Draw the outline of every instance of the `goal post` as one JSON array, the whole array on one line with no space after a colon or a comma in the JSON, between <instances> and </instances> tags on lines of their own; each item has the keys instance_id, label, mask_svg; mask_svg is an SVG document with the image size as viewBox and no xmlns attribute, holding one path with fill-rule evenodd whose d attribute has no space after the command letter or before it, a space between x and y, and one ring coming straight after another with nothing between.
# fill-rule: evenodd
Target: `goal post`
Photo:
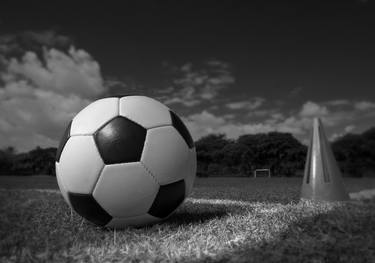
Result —
<instances>
[{"instance_id":1,"label":"goal post","mask_svg":"<svg viewBox=\"0 0 375 263\"><path fill-rule=\"evenodd\" d=\"M269 177L270 179L271 175L270 169L266 168L262 169L255 169L254 172L254 178L261 177Z\"/></svg>"}]
</instances>

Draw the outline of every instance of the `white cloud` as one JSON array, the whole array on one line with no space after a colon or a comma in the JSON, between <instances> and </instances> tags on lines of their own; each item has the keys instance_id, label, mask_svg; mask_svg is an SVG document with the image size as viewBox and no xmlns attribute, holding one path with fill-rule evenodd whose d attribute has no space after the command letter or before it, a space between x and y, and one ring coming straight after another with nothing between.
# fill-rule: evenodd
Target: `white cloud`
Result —
<instances>
[{"instance_id":1,"label":"white cloud","mask_svg":"<svg viewBox=\"0 0 375 263\"><path fill-rule=\"evenodd\" d=\"M334 141L342 137L347 134L352 132L356 127L355 125L349 125L344 128L344 132L334 133L330 136L329 140L332 141Z\"/></svg>"},{"instance_id":2,"label":"white cloud","mask_svg":"<svg viewBox=\"0 0 375 263\"><path fill-rule=\"evenodd\" d=\"M329 110L328 107L312 101L308 101L302 105L300 110L293 114L286 116L278 110L263 110L262 115L265 120L258 122L251 121L251 115L246 121L238 121L238 118L227 118L226 115L219 116L205 110L200 113L191 115L185 118L187 125L191 131L195 140L205 135L212 133L222 133L226 134L228 138L236 138L241 135L245 134L264 133L272 131L286 132L291 133L305 142L308 134L312 127L312 121L314 117L320 117L326 127L338 127L346 123L349 123L356 118L358 112L349 111ZM354 125L349 124L345 126L344 131L346 133L353 131Z\"/></svg>"},{"instance_id":3,"label":"white cloud","mask_svg":"<svg viewBox=\"0 0 375 263\"><path fill-rule=\"evenodd\" d=\"M44 66L42 62L34 52L26 52L24 56L20 59L13 58L9 60L6 73L3 74L3 79L8 82L13 83L20 79L26 80L39 89L48 90L53 90L61 94L75 94L86 98L95 96L102 92L103 87L103 83L100 72L99 64L91 58L91 57L85 50L78 50L71 46L68 55L56 49L45 50L43 54Z\"/></svg>"},{"instance_id":4,"label":"white cloud","mask_svg":"<svg viewBox=\"0 0 375 263\"><path fill-rule=\"evenodd\" d=\"M208 134L215 133L221 133L225 134L229 138L236 138L241 135L246 134L266 133L271 131L290 132L294 133L298 131L294 127L290 127L283 125L286 123L269 123L265 122L249 123L244 123L234 122L232 117L218 116L205 110L200 113L191 115L183 119L192 134L193 138L196 140Z\"/></svg>"},{"instance_id":5,"label":"white cloud","mask_svg":"<svg viewBox=\"0 0 375 263\"><path fill-rule=\"evenodd\" d=\"M284 118L284 114L283 114L280 112L275 112L271 114L272 119L279 120L283 119Z\"/></svg>"},{"instance_id":6,"label":"white cloud","mask_svg":"<svg viewBox=\"0 0 375 263\"><path fill-rule=\"evenodd\" d=\"M308 123L311 125L312 119L316 117L321 118L325 125L330 126L334 126L339 124L345 121L353 118L353 112L349 111L336 110L328 109L327 105L323 105L312 101L308 101L302 105L302 109L300 110L298 115L296 119L298 124L296 125L302 128Z\"/></svg>"},{"instance_id":7,"label":"white cloud","mask_svg":"<svg viewBox=\"0 0 375 263\"><path fill-rule=\"evenodd\" d=\"M359 110L364 111L372 109L375 109L375 104L374 102L364 101L359 101L361 102L356 102L354 105L355 109Z\"/></svg>"},{"instance_id":8,"label":"white cloud","mask_svg":"<svg viewBox=\"0 0 375 263\"><path fill-rule=\"evenodd\" d=\"M349 105L350 103L350 101L342 99L338 99L340 100L331 100L326 102L325 104L331 106L336 106Z\"/></svg>"},{"instance_id":9,"label":"white cloud","mask_svg":"<svg viewBox=\"0 0 375 263\"><path fill-rule=\"evenodd\" d=\"M230 70L230 66L226 63L218 61L208 61L199 69L194 68L192 63L187 63L175 70L176 76L171 85L165 89L159 90L159 99L163 101L166 104L180 104L189 107L210 101L218 96L219 91L228 87L235 82L235 80Z\"/></svg>"},{"instance_id":10,"label":"white cloud","mask_svg":"<svg viewBox=\"0 0 375 263\"><path fill-rule=\"evenodd\" d=\"M256 97L245 101L240 101L228 103L226 105L227 108L234 110L244 109L249 110L253 110L258 108L264 104L265 99L260 97Z\"/></svg>"},{"instance_id":11,"label":"white cloud","mask_svg":"<svg viewBox=\"0 0 375 263\"><path fill-rule=\"evenodd\" d=\"M197 99L191 99L193 98L188 99L179 97L172 97L174 98L165 99L163 102L168 105L175 104L181 104L187 107L191 107L197 105L201 103L201 101Z\"/></svg>"},{"instance_id":12,"label":"white cloud","mask_svg":"<svg viewBox=\"0 0 375 263\"><path fill-rule=\"evenodd\" d=\"M325 106L320 105L314 102L309 101L304 104L299 114L303 117L320 117L325 116L329 113L327 107Z\"/></svg>"},{"instance_id":13,"label":"white cloud","mask_svg":"<svg viewBox=\"0 0 375 263\"><path fill-rule=\"evenodd\" d=\"M220 133L220 131L215 130L219 127L222 127L226 122L226 120L222 117L217 116L205 110L200 113L193 114L184 119L184 121L192 135L193 139L197 140L198 139L203 136L212 133Z\"/></svg>"},{"instance_id":14,"label":"white cloud","mask_svg":"<svg viewBox=\"0 0 375 263\"><path fill-rule=\"evenodd\" d=\"M70 119L85 106L90 103L92 99L106 91L100 71L99 65L86 51L72 47L65 53L56 49L44 49L42 57L31 51L26 51L20 59L14 58L5 59L5 68L0 77L4 85L0 87L0 143L0 148L11 145L22 151L31 149L38 145L43 147L56 146L61 135Z\"/></svg>"},{"instance_id":15,"label":"white cloud","mask_svg":"<svg viewBox=\"0 0 375 263\"><path fill-rule=\"evenodd\" d=\"M222 69L229 69L229 65L226 63L222 61L214 59L215 60L211 60L207 61L207 64L211 66L214 66L215 68L215 66Z\"/></svg>"},{"instance_id":16,"label":"white cloud","mask_svg":"<svg viewBox=\"0 0 375 263\"><path fill-rule=\"evenodd\" d=\"M344 128L345 133L349 133L353 131L356 127L355 125L349 125Z\"/></svg>"}]
</instances>

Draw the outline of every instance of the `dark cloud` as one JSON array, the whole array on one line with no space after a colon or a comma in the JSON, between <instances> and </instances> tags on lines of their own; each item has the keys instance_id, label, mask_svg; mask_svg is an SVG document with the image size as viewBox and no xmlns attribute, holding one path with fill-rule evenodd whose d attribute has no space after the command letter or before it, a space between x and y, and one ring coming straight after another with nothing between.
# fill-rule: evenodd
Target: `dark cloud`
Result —
<instances>
[{"instance_id":1,"label":"dark cloud","mask_svg":"<svg viewBox=\"0 0 375 263\"><path fill-rule=\"evenodd\" d=\"M24 31L16 34L0 35L0 55L6 58L13 57L19 57L23 55L26 51L32 51L39 55L41 55L43 51L43 48L55 48L61 50L68 50L73 43L72 39L66 36L58 34L55 31L49 30L45 31Z\"/></svg>"}]
</instances>

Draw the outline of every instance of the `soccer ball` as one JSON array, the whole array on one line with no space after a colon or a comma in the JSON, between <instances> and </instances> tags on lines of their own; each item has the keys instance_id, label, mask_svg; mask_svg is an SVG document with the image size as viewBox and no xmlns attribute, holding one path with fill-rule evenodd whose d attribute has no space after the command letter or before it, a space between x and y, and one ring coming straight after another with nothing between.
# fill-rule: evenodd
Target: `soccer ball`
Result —
<instances>
[{"instance_id":1,"label":"soccer ball","mask_svg":"<svg viewBox=\"0 0 375 263\"><path fill-rule=\"evenodd\" d=\"M155 223L168 217L184 200L191 193L196 171L196 155L194 143L188 130L178 116L165 105L153 99L143 96L122 96L100 99L90 104L75 116L68 126L61 140L56 157L56 177L61 192L65 200L78 214L97 225L115 228L119 228L127 226L139 226Z\"/></svg>"}]
</instances>

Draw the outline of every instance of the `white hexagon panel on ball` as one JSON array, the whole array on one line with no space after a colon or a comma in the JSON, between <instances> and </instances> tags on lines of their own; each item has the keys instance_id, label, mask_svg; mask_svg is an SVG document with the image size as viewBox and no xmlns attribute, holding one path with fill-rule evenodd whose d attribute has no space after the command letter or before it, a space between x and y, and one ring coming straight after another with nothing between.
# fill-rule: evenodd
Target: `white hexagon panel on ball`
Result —
<instances>
[{"instance_id":1,"label":"white hexagon panel on ball","mask_svg":"<svg viewBox=\"0 0 375 263\"><path fill-rule=\"evenodd\" d=\"M59 176L59 179L62 185L70 192L85 194L90 194L97 181L104 164L100 156L92 136L72 136L67 141L62 152L59 160L56 164L56 172Z\"/></svg>"},{"instance_id":2,"label":"white hexagon panel on ball","mask_svg":"<svg viewBox=\"0 0 375 263\"><path fill-rule=\"evenodd\" d=\"M82 110L74 117L72 121L70 135L87 135L92 134L99 128L107 122L118 115L119 109L118 111L119 98L105 98L93 102L86 107Z\"/></svg>"},{"instance_id":3,"label":"white hexagon panel on ball","mask_svg":"<svg viewBox=\"0 0 375 263\"><path fill-rule=\"evenodd\" d=\"M171 126L166 126L164 127L159 127L148 130L142 155L141 161L151 172L156 178L160 185L171 183L181 179L184 179L186 170L188 169L190 152L186 142L175 128Z\"/></svg>"},{"instance_id":4,"label":"white hexagon panel on ball","mask_svg":"<svg viewBox=\"0 0 375 263\"><path fill-rule=\"evenodd\" d=\"M127 96L120 99L119 115L123 116L137 123L147 129L160 126L171 125L171 117L169 112L169 108L163 104L151 98L143 96Z\"/></svg>"},{"instance_id":5,"label":"white hexagon panel on ball","mask_svg":"<svg viewBox=\"0 0 375 263\"><path fill-rule=\"evenodd\" d=\"M58 168L59 164L57 162L56 164L56 177L59 188L63 197L68 204L71 205L70 202L69 198L68 197L68 192L62 182L61 177L62 175L60 173L60 169Z\"/></svg>"}]
</instances>

